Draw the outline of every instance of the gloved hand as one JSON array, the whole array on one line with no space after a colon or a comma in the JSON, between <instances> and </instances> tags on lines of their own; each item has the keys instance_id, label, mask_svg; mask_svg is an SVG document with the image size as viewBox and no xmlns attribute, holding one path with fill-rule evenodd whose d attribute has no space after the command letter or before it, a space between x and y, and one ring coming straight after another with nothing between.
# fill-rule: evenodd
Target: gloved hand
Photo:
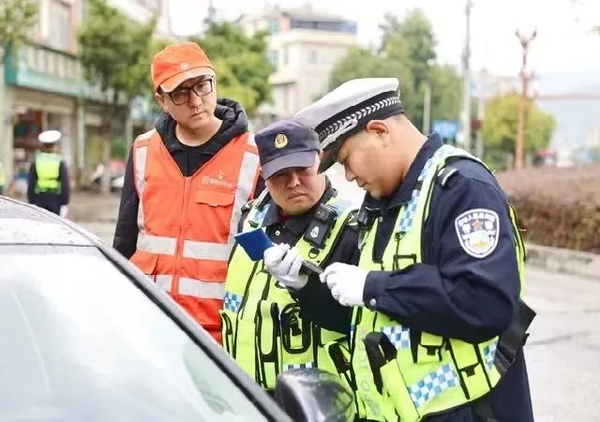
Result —
<instances>
[{"instance_id":1,"label":"gloved hand","mask_svg":"<svg viewBox=\"0 0 600 422\"><path fill-rule=\"evenodd\" d=\"M302 264L302 259L299 255L298 250L294 247L290 248L289 244L277 244L265 250L263 257L265 265L270 273L281 283L287 287L295 289L300 289L304 287L308 281L308 276L300 273L300 268Z\"/></svg>"},{"instance_id":2,"label":"gloved hand","mask_svg":"<svg viewBox=\"0 0 600 422\"><path fill-rule=\"evenodd\" d=\"M320 276L320 280L328 285L333 297L341 304L345 306L364 306L363 295L367 276L370 271L355 266L342 263L333 263L327 267Z\"/></svg>"},{"instance_id":3,"label":"gloved hand","mask_svg":"<svg viewBox=\"0 0 600 422\"><path fill-rule=\"evenodd\" d=\"M66 205L61 205L60 209L59 214L61 218L66 218L68 214L69 207Z\"/></svg>"}]
</instances>

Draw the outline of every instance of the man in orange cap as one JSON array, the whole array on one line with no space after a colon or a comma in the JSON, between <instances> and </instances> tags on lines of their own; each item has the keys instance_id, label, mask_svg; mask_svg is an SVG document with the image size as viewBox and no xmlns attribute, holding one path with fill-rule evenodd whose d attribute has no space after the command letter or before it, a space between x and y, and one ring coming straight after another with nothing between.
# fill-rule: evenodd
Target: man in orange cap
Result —
<instances>
[{"instance_id":1,"label":"man in orange cap","mask_svg":"<svg viewBox=\"0 0 600 422\"><path fill-rule=\"evenodd\" d=\"M217 99L215 70L205 52L196 43L185 42L168 46L153 57L151 71L156 100L164 112L152 130L136 138L128 162L113 246L153 279L159 287L170 294L192 317L220 341L220 320L218 312L222 307L227 264L243 205L254 196L259 177L259 161L253 135L249 133L246 115L239 104L229 99Z\"/></svg>"}]
</instances>

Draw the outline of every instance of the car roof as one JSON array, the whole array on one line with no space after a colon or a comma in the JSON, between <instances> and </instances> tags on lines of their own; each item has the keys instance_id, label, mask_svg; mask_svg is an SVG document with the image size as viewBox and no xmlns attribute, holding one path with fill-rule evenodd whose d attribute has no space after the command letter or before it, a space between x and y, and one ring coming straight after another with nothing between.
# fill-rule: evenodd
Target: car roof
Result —
<instances>
[{"instance_id":1,"label":"car roof","mask_svg":"<svg viewBox=\"0 0 600 422\"><path fill-rule=\"evenodd\" d=\"M96 236L50 212L33 205L22 202L11 198L0 196L0 244L41 245L97 246L99 241Z\"/></svg>"}]
</instances>

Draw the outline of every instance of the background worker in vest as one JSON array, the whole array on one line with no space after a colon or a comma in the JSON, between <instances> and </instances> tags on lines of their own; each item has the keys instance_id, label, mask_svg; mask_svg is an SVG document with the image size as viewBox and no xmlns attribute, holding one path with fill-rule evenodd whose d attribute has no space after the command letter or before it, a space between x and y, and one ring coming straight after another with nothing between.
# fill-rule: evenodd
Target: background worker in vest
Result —
<instances>
[{"instance_id":1,"label":"background worker in vest","mask_svg":"<svg viewBox=\"0 0 600 422\"><path fill-rule=\"evenodd\" d=\"M6 180L5 176L4 169L2 162L0 160L0 195L6 195Z\"/></svg>"},{"instance_id":2,"label":"background worker in vest","mask_svg":"<svg viewBox=\"0 0 600 422\"><path fill-rule=\"evenodd\" d=\"M38 139L41 145L40 150L36 153L34 162L31 164L28 179L27 197L29 202L63 217L67 217L70 192L69 180L67 166L58 153L58 144L62 136L58 130L48 130L38 134Z\"/></svg>"},{"instance_id":3,"label":"background worker in vest","mask_svg":"<svg viewBox=\"0 0 600 422\"><path fill-rule=\"evenodd\" d=\"M361 256L359 266L337 263L326 268L321 278L341 304L354 307L355 337L352 360L360 397L359 414L366 419L414 421L533 421L532 409L523 349L526 329L533 317L532 311L524 311L520 298L523 256L522 243L505 196L494 177L480 161L460 150L444 144L436 133L427 137L420 133L405 115L398 93L398 80L394 78L350 80L299 113L294 118L318 131L324 153L320 171L337 161L344 166L346 177L369 192L362 208ZM508 330L514 334L513 341L502 335Z\"/></svg>"},{"instance_id":4,"label":"background worker in vest","mask_svg":"<svg viewBox=\"0 0 600 422\"><path fill-rule=\"evenodd\" d=\"M226 285L226 294L223 313L223 345L246 372L263 388L273 391L276 377L279 372L295 368L318 367L333 373L339 372L324 345L334 341L330 346L348 348L347 337L349 331L350 309L339 305L331 296L327 287L319 282L318 275L301 270L302 258L323 267L333 262L358 263L356 211L349 202L340 197L326 176L317 172L320 163L318 138L315 132L291 120L285 120L269 126L255 136L267 189L258 199L248 204L243 223L243 231L259 227L263 228L274 245L264 252L264 260L253 262L241 247L235 246L231 257ZM305 317L306 313L319 314L323 324L318 326ZM289 293L302 298L307 307L301 309ZM349 373L345 373L342 378L348 380Z\"/></svg>"},{"instance_id":5,"label":"background worker in vest","mask_svg":"<svg viewBox=\"0 0 600 422\"><path fill-rule=\"evenodd\" d=\"M151 277L219 341L221 333L219 311L222 307L227 262L243 205L254 196L259 174L259 161L253 137L248 131L247 118L241 106L230 99L217 99L217 77L209 59L197 43L185 42L168 46L153 57L151 72L156 100L164 112L152 130L136 138L128 160L113 246Z\"/></svg>"}]
</instances>

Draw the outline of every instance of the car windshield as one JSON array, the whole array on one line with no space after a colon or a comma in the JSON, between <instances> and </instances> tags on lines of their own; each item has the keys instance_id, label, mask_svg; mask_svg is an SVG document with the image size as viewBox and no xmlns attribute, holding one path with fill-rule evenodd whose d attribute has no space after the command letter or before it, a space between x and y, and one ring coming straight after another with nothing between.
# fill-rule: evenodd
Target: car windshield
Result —
<instances>
[{"instance_id":1,"label":"car windshield","mask_svg":"<svg viewBox=\"0 0 600 422\"><path fill-rule=\"evenodd\" d=\"M0 420L73 421L232 421L245 420L260 421L266 419L234 383L181 328L95 248L14 246L0 249L0 416Z\"/></svg>"}]
</instances>

